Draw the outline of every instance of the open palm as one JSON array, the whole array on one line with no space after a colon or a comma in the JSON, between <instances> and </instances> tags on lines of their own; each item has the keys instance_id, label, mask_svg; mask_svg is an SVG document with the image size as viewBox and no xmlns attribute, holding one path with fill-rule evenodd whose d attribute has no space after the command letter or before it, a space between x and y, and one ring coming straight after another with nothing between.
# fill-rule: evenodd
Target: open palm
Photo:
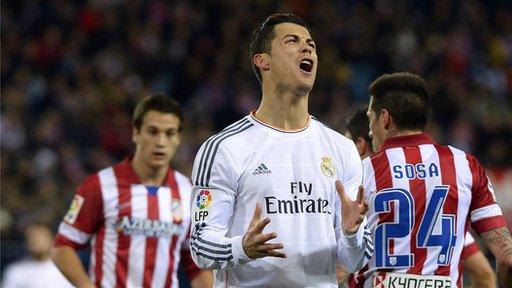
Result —
<instances>
[{"instance_id":1,"label":"open palm","mask_svg":"<svg viewBox=\"0 0 512 288\"><path fill-rule=\"evenodd\" d=\"M350 235L354 234L358 231L360 224L364 221L364 216L368 210L368 205L367 201L363 198L364 190L362 184L359 188L357 198L354 202L349 198L345 192L344 187L341 181L337 180L335 183L336 189L340 198L341 202L342 209L341 213L342 217L342 228L345 235Z\"/></svg>"}]
</instances>

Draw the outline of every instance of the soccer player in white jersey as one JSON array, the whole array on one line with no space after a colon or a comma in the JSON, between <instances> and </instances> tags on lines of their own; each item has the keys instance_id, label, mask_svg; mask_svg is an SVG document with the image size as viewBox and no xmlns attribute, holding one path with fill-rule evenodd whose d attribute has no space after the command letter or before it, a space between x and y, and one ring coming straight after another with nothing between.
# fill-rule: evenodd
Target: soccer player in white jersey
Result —
<instances>
[{"instance_id":1,"label":"soccer player in white jersey","mask_svg":"<svg viewBox=\"0 0 512 288\"><path fill-rule=\"evenodd\" d=\"M467 232L465 236L464 247L462 251L461 260L463 264L464 271L469 273L473 287L484 288L496 288L494 274L489 262L485 256L480 250L470 232ZM353 140L355 144L361 159L365 159L373 154L373 148L369 134L369 120L367 114L367 108L361 107L356 109L355 113L347 120L347 129L345 133L346 137ZM361 286L365 278L363 273L349 274L341 265L337 270L337 275L339 287L344 287L343 284L348 283L350 287L356 287ZM367 267L362 268L367 270Z\"/></svg>"},{"instance_id":2,"label":"soccer player in white jersey","mask_svg":"<svg viewBox=\"0 0 512 288\"><path fill-rule=\"evenodd\" d=\"M177 273L180 261L191 281L192 287L212 287L212 276L210 271L200 271L192 261L188 247L188 235L190 222L189 205L191 186L189 179L170 167L170 162L180 144L183 117L180 106L168 96L161 94L156 94L141 101L135 109L133 116L133 140L136 146L134 156L89 176L77 190L69 210L60 225L52 256L53 260L64 275L77 287L179 287ZM88 276L75 251L91 242L91 264Z\"/></svg>"},{"instance_id":3,"label":"soccer player in white jersey","mask_svg":"<svg viewBox=\"0 0 512 288\"><path fill-rule=\"evenodd\" d=\"M367 114L370 120L369 127L375 154L363 161L365 192L370 205L368 220L375 240L375 253L367 268L362 271L365 278L364 287L461 287L461 254L464 244L464 237L469 225L479 234L484 243L496 258L499 281L503 287L512 287L510 282L512 262L512 241L500 208L496 203L492 186L483 168L475 157L456 148L437 144L429 135L422 132L427 122L428 94L424 81L418 75L403 72L382 75L370 85L370 103Z\"/></svg>"},{"instance_id":4,"label":"soccer player in white jersey","mask_svg":"<svg viewBox=\"0 0 512 288\"><path fill-rule=\"evenodd\" d=\"M217 269L214 287L336 287L335 268L339 261L352 271L359 269L372 257L373 244L365 225L366 202L362 197L362 168L354 143L324 125L308 114L308 99L315 80L318 62L315 44L305 23L299 18L290 14L273 14L253 34L251 53L256 74L262 85L262 100L258 109L212 137L203 144L196 157L192 175L193 182L191 248L193 259L200 267Z\"/></svg>"}]
</instances>

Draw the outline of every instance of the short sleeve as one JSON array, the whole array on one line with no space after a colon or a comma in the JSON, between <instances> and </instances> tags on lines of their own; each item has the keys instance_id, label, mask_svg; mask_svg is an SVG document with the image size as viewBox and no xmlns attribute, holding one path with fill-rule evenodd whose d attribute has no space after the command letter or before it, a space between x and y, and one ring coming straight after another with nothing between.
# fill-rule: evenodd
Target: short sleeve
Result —
<instances>
[{"instance_id":1,"label":"short sleeve","mask_svg":"<svg viewBox=\"0 0 512 288\"><path fill-rule=\"evenodd\" d=\"M84 181L84 183L78 187L67 212L59 227L58 233L55 242L55 246L66 245L76 248L81 248L86 245L90 238L97 230L103 218L103 203L98 175L92 175Z\"/></svg>"}]
</instances>

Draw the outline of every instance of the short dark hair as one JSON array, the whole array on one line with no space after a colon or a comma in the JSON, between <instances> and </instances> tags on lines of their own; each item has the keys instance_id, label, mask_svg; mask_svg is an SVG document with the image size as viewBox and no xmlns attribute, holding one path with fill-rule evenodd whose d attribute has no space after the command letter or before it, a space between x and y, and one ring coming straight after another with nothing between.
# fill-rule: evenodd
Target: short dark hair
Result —
<instances>
[{"instance_id":1,"label":"short dark hair","mask_svg":"<svg viewBox=\"0 0 512 288\"><path fill-rule=\"evenodd\" d=\"M367 111L367 106L362 106L356 108L355 112L349 118L347 122L347 129L351 135L352 139L354 142L358 137L362 137L370 146L372 146L372 142L369 136L369 119L366 113Z\"/></svg>"},{"instance_id":2,"label":"short dark hair","mask_svg":"<svg viewBox=\"0 0 512 288\"><path fill-rule=\"evenodd\" d=\"M386 109L390 114L399 130L410 129L419 129L423 131L428 119L428 101L429 95L426 88L426 83L420 76L406 72L396 72L398 73L385 74L376 79L369 87L369 92L372 97L372 103L370 109L380 116L381 109Z\"/></svg>"},{"instance_id":3,"label":"short dark hair","mask_svg":"<svg viewBox=\"0 0 512 288\"><path fill-rule=\"evenodd\" d=\"M274 28L277 24L284 23L292 23L297 24L306 28L311 35L310 29L307 25L304 20L291 13L276 13L271 15L265 20L261 24L252 34L250 46L250 50L251 64L253 58L256 54L265 53L270 54L271 50L271 42L275 37ZM253 70L256 75L257 79L261 82L261 73L258 67L253 63Z\"/></svg>"},{"instance_id":4,"label":"short dark hair","mask_svg":"<svg viewBox=\"0 0 512 288\"><path fill-rule=\"evenodd\" d=\"M153 110L158 111L164 113L170 113L175 115L179 118L180 122L179 127L179 131L181 131L183 127L183 115L181 107L178 103L170 97L162 93L157 93L145 98L138 103L134 110L132 119L132 123L134 127L138 130L141 128L143 121L144 116L150 111Z\"/></svg>"}]
</instances>

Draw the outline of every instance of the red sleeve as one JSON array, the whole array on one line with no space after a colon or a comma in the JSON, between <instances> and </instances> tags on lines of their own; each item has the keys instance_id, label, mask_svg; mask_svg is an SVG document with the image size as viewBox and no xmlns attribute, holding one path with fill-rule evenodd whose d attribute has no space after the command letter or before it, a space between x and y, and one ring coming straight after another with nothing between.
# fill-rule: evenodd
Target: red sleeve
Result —
<instances>
[{"instance_id":1,"label":"red sleeve","mask_svg":"<svg viewBox=\"0 0 512 288\"><path fill-rule=\"evenodd\" d=\"M462 249L461 260L463 261L469 257L470 256L476 253L480 250L476 242L471 243L471 244L464 246L463 251Z\"/></svg>"},{"instance_id":2,"label":"red sleeve","mask_svg":"<svg viewBox=\"0 0 512 288\"><path fill-rule=\"evenodd\" d=\"M59 230L54 244L55 246L66 245L77 249L85 247L91 235L97 231L103 219L103 202L98 175L96 174L89 177L79 186L70 206L59 227Z\"/></svg>"},{"instance_id":3,"label":"red sleeve","mask_svg":"<svg viewBox=\"0 0 512 288\"><path fill-rule=\"evenodd\" d=\"M190 254L190 250L186 249L182 249L181 252L181 260L180 265L182 265L182 269L186 274L189 280L190 281L196 277L201 271L196 265L193 261L191 256Z\"/></svg>"},{"instance_id":4,"label":"red sleeve","mask_svg":"<svg viewBox=\"0 0 512 288\"><path fill-rule=\"evenodd\" d=\"M472 176L472 197L469 211L472 227L478 234L494 229L506 226L505 220L499 207L496 203L494 192L492 185L482 166L474 156L468 154L467 158Z\"/></svg>"}]
</instances>

